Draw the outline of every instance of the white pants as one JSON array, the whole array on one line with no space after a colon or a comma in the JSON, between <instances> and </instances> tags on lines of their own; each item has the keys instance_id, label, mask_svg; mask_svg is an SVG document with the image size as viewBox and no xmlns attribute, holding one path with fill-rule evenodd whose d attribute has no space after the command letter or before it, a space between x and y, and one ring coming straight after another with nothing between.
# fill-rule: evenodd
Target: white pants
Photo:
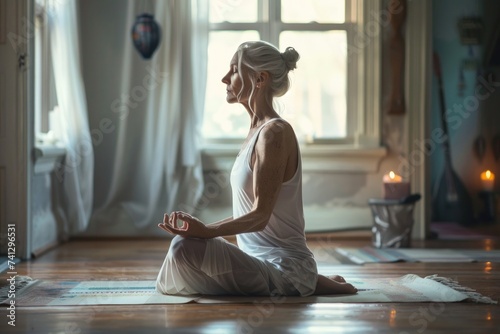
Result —
<instances>
[{"instance_id":1,"label":"white pants","mask_svg":"<svg viewBox=\"0 0 500 334\"><path fill-rule=\"evenodd\" d=\"M294 288L292 283L288 281L278 269L268 262L260 260L247 254L234 245L222 238L206 239L194 239L177 236L172 240L166 257L157 278L156 285L157 291L166 294L180 294L184 295L195 294L218 295L261 295L265 296L278 295L299 295L298 291Z\"/></svg>"}]
</instances>

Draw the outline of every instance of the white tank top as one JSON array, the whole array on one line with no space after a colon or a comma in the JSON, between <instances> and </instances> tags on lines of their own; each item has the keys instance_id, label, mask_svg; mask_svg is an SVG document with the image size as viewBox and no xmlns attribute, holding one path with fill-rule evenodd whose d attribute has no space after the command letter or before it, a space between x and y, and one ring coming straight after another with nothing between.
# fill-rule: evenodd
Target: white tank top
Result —
<instances>
[{"instance_id":1,"label":"white tank top","mask_svg":"<svg viewBox=\"0 0 500 334\"><path fill-rule=\"evenodd\" d=\"M269 263L278 268L287 280L292 283L301 295L311 295L315 290L317 278L317 267L313 256L306 244L304 228L305 228L302 197L302 174L300 152L297 169L294 176L282 185L275 207L267 225L264 230L257 232L238 234L237 238L238 246L246 253ZM231 179L233 206L233 217L237 218L251 211L254 202L253 183L253 172L251 168L251 157L260 132L269 122L278 120L284 122L281 118L274 118L265 123L256 130L246 146L240 153L236 159L231 172Z\"/></svg>"}]
</instances>

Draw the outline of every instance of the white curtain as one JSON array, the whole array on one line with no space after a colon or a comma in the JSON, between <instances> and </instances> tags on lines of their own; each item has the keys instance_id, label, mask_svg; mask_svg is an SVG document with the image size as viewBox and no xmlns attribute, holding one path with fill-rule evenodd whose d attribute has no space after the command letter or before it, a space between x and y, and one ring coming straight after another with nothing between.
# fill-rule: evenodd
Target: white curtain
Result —
<instances>
[{"instance_id":1,"label":"white curtain","mask_svg":"<svg viewBox=\"0 0 500 334\"><path fill-rule=\"evenodd\" d=\"M151 11L161 28L161 42L155 54L148 60L143 59L133 47L130 32L136 17L144 11L144 1L119 1L121 6L127 5L127 19L122 21L123 39L113 44L113 62L107 63L105 77L114 73L113 82L118 86L109 88L110 99L103 98L92 111L95 127L104 118L109 117L113 131L105 136L102 145L96 146L96 163L101 167L96 169L96 191L99 195L95 202L95 211L92 219L91 234L99 234L111 225L115 227L113 234L128 235L149 229L159 231L156 225L163 219L163 213L182 208L195 208L203 190L203 178L200 151L201 126L205 91L207 50L208 42L208 6L206 0L177 0L149 2ZM93 28L88 27L89 35L87 45L97 47L91 39ZM106 87L91 87L96 97ZM89 81L98 84L100 79L89 74ZM104 31L99 38L106 38ZM101 8L102 4L93 4Z\"/></svg>"},{"instance_id":2,"label":"white curtain","mask_svg":"<svg viewBox=\"0 0 500 334\"><path fill-rule=\"evenodd\" d=\"M61 214L64 230L60 232L65 235L85 230L89 222L92 210L93 196L94 157L88 119L87 104L80 63L79 37L76 10L76 4L74 0L49 0L47 3L48 25L50 40L50 51L52 58L57 99L59 108L54 118L60 126L55 128L58 137L67 150L67 154L64 162L57 173L60 193L58 197L64 201Z\"/></svg>"}]
</instances>

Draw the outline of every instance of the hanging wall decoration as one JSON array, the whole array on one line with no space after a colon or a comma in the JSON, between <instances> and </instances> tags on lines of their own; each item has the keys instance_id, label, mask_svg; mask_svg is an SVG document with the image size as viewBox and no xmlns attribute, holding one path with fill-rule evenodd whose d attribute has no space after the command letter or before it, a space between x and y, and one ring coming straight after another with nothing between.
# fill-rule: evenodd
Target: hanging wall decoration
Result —
<instances>
[{"instance_id":1,"label":"hanging wall decoration","mask_svg":"<svg viewBox=\"0 0 500 334\"><path fill-rule=\"evenodd\" d=\"M406 13L407 9L405 0L391 0L388 7L393 9L390 16L390 24L391 22L390 33L389 49L391 68L391 84L388 108L388 114L397 115L401 115L405 113L404 84L404 80L405 42L403 34L403 29L406 19Z\"/></svg>"},{"instance_id":2,"label":"hanging wall decoration","mask_svg":"<svg viewBox=\"0 0 500 334\"><path fill-rule=\"evenodd\" d=\"M135 47L144 59L150 59L157 48L160 42L160 38L161 30L159 24L155 20L152 14L143 13L137 16L131 32L133 42Z\"/></svg>"},{"instance_id":3,"label":"hanging wall decoration","mask_svg":"<svg viewBox=\"0 0 500 334\"><path fill-rule=\"evenodd\" d=\"M492 148L495 161L498 162L500 161L500 134L498 134L494 136L492 140Z\"/></svg>"},{"instance_id":4,"label":"hanging wall decoration","mask_svg":"<svg viewBox=\"0 0 500 334\"><path fill-rule=\"evenodd\" d=\"M479 135L474 141L473 148L476 158L480 161L478 162L482 162L486 152L486 140L483 135Z\"/></svg>"}]
</instances>

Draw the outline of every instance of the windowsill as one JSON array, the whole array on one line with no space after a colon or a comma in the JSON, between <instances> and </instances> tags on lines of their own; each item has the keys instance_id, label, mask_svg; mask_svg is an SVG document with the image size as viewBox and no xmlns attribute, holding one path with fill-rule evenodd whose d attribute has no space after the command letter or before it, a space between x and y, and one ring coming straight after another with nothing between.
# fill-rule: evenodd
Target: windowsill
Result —
<instances>
[{"instance_id":1,"label":"windowsill","mask_svg":"<svg viewBox=\"0 0 500 334\"><path fill-rule=\"evenodd\" d=\"M66 149L62 147L54 145L48 144L37 144L33 150L34 166L34 174L48 173L52 172L55 168L58 161L62 161L66 153Z\"/></svg>"},{"instance_id":2,"label":"windowsill","mask_svg":"<svg viewBox=\"0 0 500 334\"><path fill-rule=\"evenodd\" d=\"M362 147L354 145L321 145L307 144L301 146L303 172L338 172L361 173L373 173L378 171L378 167L381 159L387 155L387 149L384 147ZM239 151L240 146L236 144L210 144L204 146L202 150L202 159L204 170L213 170L230 171L234 162L234 160Z\"/></svg>"}]
</instances>

